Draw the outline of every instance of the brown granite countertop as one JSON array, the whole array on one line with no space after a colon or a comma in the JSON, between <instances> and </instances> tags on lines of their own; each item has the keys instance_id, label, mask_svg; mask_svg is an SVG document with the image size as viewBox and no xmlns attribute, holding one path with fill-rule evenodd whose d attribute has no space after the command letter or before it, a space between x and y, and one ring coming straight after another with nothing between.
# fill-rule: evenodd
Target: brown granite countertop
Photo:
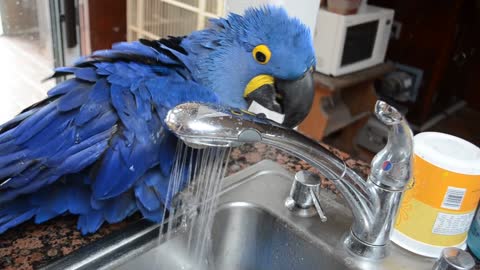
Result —
<instances>
[{"instance_id":1,"label":"brown granite countertop","mask_svg":"<svg viewBox=\"0 0 480 270\"><path fill-rule=\"evenodd\" d=\"M69 254L81 247L122 229L140 219L140 215L136 214L121 223L103 225L97 233L86 236L82 236L76 228L76 217L68 215L57 218L43 224L37 225L32 222L25 223L0 235L0 269L37 269L48 264L53 261ZM305 162L276 149L262 144L251 145L247 144L232 150L228 165L227 174L230 175L264 159L269 159L277 162L291 172L302 170L307 170L318 173L317 171ZM325 146L337 156L346 161L347 165L362 175L368 174L369 170L368 164L353 159L347 154L331 147ZM336 192L334 184L323 177L322 186Z\"/></svg>"}]
</instances>

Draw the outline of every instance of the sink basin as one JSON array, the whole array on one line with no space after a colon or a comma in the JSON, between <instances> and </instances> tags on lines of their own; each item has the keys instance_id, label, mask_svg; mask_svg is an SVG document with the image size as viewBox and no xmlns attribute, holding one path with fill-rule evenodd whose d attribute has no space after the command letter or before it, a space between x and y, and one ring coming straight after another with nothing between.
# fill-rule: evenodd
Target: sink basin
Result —
<instances>
[{"instance_id":1,"label":"sink basin","mask_svg":"<svg viewBox=\"0 0 480 270\"><path fill-rule=\"evenodd\" d=\"M217 232L213 235L213 251L216 269L244 270L249 269L272 269L287 270L296 269L300 270L315 269L332 269L341 268L341 263L333 259L318 256L318 247L313 243L298 235L288 226L269 212L253 205L240 203L225 204L218 212L212 231Z\"/></svg>"},{"instance_id":2,"label":"sink basin","mask_svg":"<svg viewBox=\"0 0 480 270\"><path fill-rule=\"evenodd\" d=\"M213 265L209 269L223 270L296 269L370 269L431 269L435 260L413 254L393 244L389 247L391 255L382 260L372 261L351 255L343 246L342 242L347 233L352 222L351 213L341 198L327 191L321 191L320 198L328 220L323 224L317 216L309 218L299 217L284 207L284 201L290 190L293 176L276 163L269 161L263 161L225 179L219 199L219 206L215 215L211 236L212 246L212 253L209 259ZM46 267L46 269L186 269L204 270L192 260L187 248L187 235L179 231L168 241L159 241L159 226L143 221L122 233L97 242L78 251Z\"/></svg>"},{"instance_id":3,"label":"sink basin","mask_svg":"<svg viewBox=\"0 0 480 270\"><path fill-rule=\"evenodd\" d=\"M345 267L342 262L328 257L319 256L318 247L312 242L299 236L284 223L265 210L254 205L242 202L223 204L216 214L212 232L214 269L244 270L269 269L289 270L294 269L302 270L313 269L344 269ZM208 267L198 267L188 254L187 247L187 234L182 234L173 239L121 265L115 269L206 269ZM212 270L211 265L208 269Z\"/></svg>"}]
</instances>

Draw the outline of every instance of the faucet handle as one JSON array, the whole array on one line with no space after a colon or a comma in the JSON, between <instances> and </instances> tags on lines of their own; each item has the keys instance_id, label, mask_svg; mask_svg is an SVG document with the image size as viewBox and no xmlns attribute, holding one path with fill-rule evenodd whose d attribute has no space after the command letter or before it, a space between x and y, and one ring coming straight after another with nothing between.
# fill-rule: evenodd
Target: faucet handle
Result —
<instances>
[{"instance_id":1,"label":"faucet handle","mask_svg":"<svg viewBox=\"0 0 480 270\"><path fill-rule=\"evenodd\" d=\"M328 221L327 220L327 218L323 211L322 207L321 207L319 199L316 193L311 187L310 190L310 194L313 200L314 204L315 207L319 216L321 221L324 222Z\"/></svg>"},{"instance_id":2,"label":"faucet handle","mask_svg":"<svg viewBox=\"0 0 480 270\"><path fill-rule=\"evenodd\" d=\"M406 120L398 110L392 106L382 101L377 101L375 108L375 113L378 119L388 126L388 141L385 147L375 155L371 162L371 172L369 176L370 181L384 189L391 191L404 191L408 186L411 180L413 161L413 134Z\"/></svg>"},{"instance_id":3,"label":"faucet handle","mask_svg":"<svg viewBox=\"0 0 480 270\"><path fill-rule=\"evenodd\" d=\"M290 193L285 202L285 206L291 211L301 216L306 217L310 217L316 214L318 214L322 222L328 221L326 217L322 208L317 194L318 194L320 187L321 181L320 177L310 172L301 170L303 171L296 172Z\"/></svg>"}]
</instances>

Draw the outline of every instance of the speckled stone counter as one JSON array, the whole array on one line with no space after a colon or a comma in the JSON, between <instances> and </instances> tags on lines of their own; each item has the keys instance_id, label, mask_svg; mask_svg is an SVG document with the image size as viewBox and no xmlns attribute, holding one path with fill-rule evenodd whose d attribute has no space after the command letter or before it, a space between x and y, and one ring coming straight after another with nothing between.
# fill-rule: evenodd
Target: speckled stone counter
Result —
<instances>
[{"instance_id":1,"label":"speckled stone counter","mask_svg":"<svg viewBox=\"0 0 480 270\"><path fill-rule=\"evenodd\" d=\"M141 218L139 213L120 223L116 224L104 224L97 233L86 236L82 236L76 229L76 217L68 215L57 218L43 224L37 225L30 221L6 232L0 236L0 269L37 269L57 259L67 255L84 246L108 235L119 231ZM317 171L305 162L290 156L278 150L262 144L246 145L232 149L228 165L227 174L230 175L264 159L269 159L275 161L291 172L302 170L307 170L318 173ZM349 155L331 147L325 146L331 151L346 162L349 166L362 175L369 174L369 165L363 162L351 159ZM334 184L323 177L321 186L336 192Z\"/></svg>"}]
</instances>

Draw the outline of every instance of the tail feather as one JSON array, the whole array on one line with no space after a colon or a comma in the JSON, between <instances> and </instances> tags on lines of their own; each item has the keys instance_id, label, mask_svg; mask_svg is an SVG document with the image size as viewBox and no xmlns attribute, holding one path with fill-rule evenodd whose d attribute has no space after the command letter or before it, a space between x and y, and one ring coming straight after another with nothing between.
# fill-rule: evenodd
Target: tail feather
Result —
<instances>
[{"instance_id":1,"label":"tail feather","mask_svg":"<svg viewBox=\"0 0 480 270\"><path fill-rule=\"evenodd\" d=\"M33 208L32 209L27 200L15 200L8 204L1 207L0 210L0 234L4 232L10 228L14 227L32 218L35 214L37 209Z\"/></svg>"},{"instance_id":2,"label":"tail feather","mask_svg":"<svg viewBox=\"0 0 480 270\"><path fill-rule=\"evenodd\" d=\"M41 208L39 209L37 209L35 213L35 223L38 224L45 222L51 219L60 215L59 213L47 209Z\"/></svg>"},{"instance_id":3,"label":"tail feather","mask_svg":"<svg viewBox=\"0 0 480 270\"><path fill-rule=\"evenodd\" d=\"M52 184L42 188L33 194L23 195L11 201L4 203L0 208L0 234L13 227L33 218L35 223L42 223L63 214L74 214L78 215L77 228L84 234L95 232L105 222L112 223L116 223L121 221L135 212L141 210L145 217L153 221L161 221L163 216L164 208L161 202L163 199L158 197L152 198L147 203L146 198L138 198L133 191L128 191L116 197L104 200L93 200L92 191L89 185L88 177L82 174L71 174ZM144 178L138 181L150 182L148 184L142 183L138 183L153 192L155 187L150 186L152 181L148 181ZM148 209L144 208L140 200L150 207ZM158 186L158 181L166 181L162 178L154 181Z\"/></svg>"},{"instance_id":4,"label":"tail feather","mask_svg":"<svg viewBox=\"0 0 480 270\"><path fill-rule=\"evenodd\" d=\"M86 176L70 175L54 184L43 188L32 194L27 195L23 195L11 201L5 202L0 208L0 233L28 220L34 218L35 223L42 223L60 215L68 213L78 214L82 220L79 223L81 228L86 227L86 231L90 232L96 225L98 221L91 218L93 212L102 212L104 209L100 211L94 210L90 205L90 199L91 193L88 187L81 178ZM93 226L91 222L95 223Z\"/></svg>"},{"instance_id":5,"label":"tail feather","mask_svg":"<svg viewBox=\"0 0 480 270\"><path fill-rule=\"evenodd\" d=\"M78 220L77 227L82 233L83 235L96 232L104 222L105 220L102 212L100 211L92 211L88 213L83 215L80 215Z\"/></svg>"}]
</instances>

